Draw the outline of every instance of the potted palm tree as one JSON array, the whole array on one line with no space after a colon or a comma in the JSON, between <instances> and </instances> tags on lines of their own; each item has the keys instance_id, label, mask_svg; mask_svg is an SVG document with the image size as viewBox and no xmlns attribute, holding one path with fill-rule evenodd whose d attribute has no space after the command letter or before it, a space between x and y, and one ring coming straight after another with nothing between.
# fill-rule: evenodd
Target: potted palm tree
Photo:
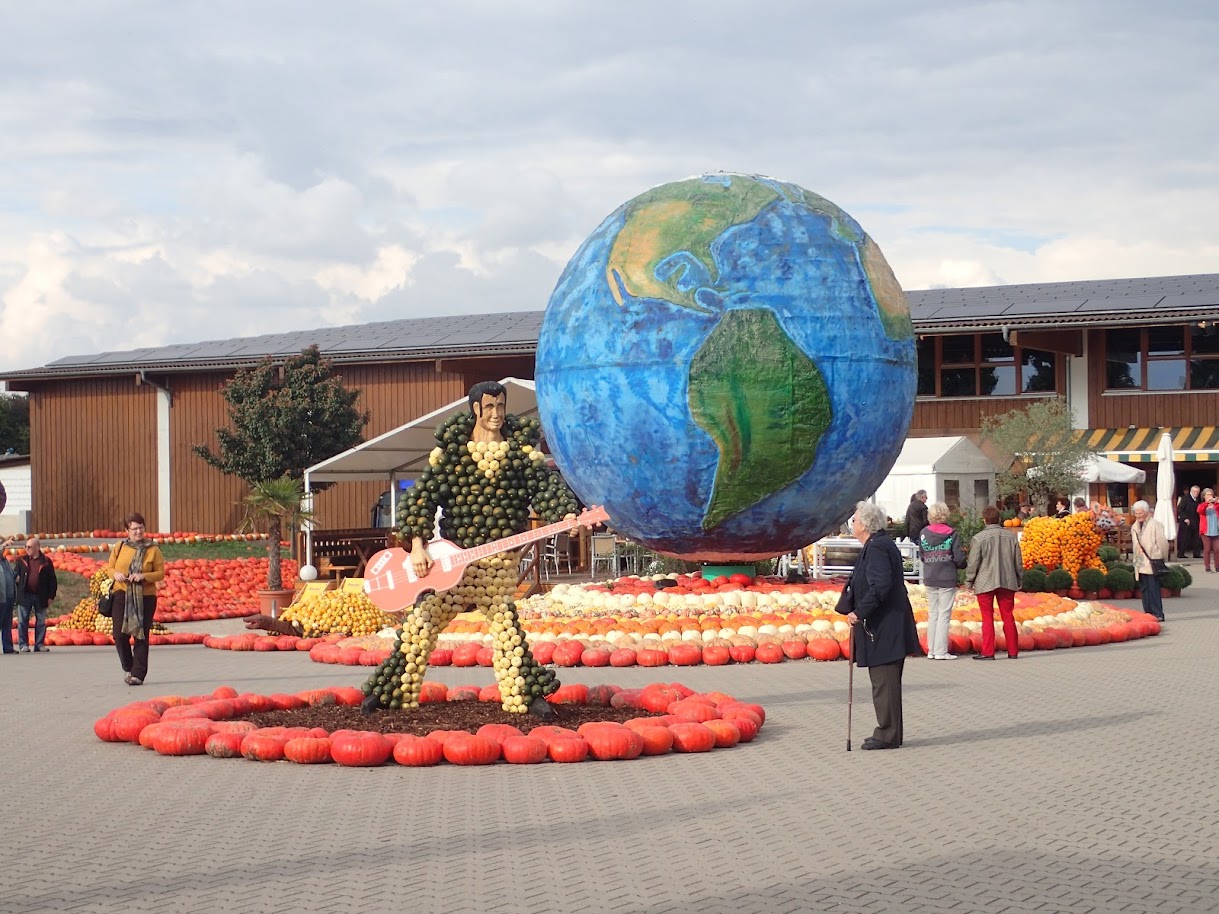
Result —
<instances>
[{"instance_id":1,"label":"potted palm tree","mask_svg":"<svg viewBox=\"0 0 1219 914\"><path fill-rule=\"evenodd\" d=\"M268 566L267 589L258 591L263 614L276 617L279 610L290 604L294 590L283 586L281 567L280 544L285 527L291 530L313 519L313 513L303 506L304 492L301 480L286 476L252 483L249 494L243 499L245 514L242 526L247 529L265 528L268 535Z\"/></svg>"}]
</instances>

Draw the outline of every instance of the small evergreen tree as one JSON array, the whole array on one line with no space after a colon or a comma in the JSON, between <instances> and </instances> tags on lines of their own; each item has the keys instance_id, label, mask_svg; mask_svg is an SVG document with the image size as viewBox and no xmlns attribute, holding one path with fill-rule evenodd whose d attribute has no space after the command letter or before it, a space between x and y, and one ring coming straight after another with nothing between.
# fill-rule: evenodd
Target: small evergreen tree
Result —
<instances>
[{"instance_id":1,"label":"small evergreen tree","mask_svg":"<svg viewBox=\"0 0 1219 914\"><path fill-rule=\"evenodd\" d=\"M1096 451L1073 426L1073 413L1064 398L1057 397L1037 401L1026 407L1014 409L1004 414L983 418L981 435L991 442L998 455L1001 469L996 475L996 486L1000 495L1005 496L1027 492L1031 503L1044 510L1057 493L1078 490L1086 462Z\"/></svg>"},{"instance_id":2,"label":"small evergreen tree","mask_svg":"<svg viewBox=\"0 0 1219 914\"><path fill-rule=\"evenodd\" d=\"M11 450L18 454L29 455L30 430L29 421L29 397L4 393L0 398L0 454Z\"/></svg>"},{"instance_id":3,"label":"small evergreen tree","mask_svg":"<svg viewBox=\"0 0 1219 914\"><path fill-rule=\"evenodd\" d=\"M287 477L300 479L308 467L361 443L369 414L355 408L361 391L345 389L340 378L332 375L332 363L322 357L317 345L285 360L281 369L270 356L252 368L239 371L222 388L232 428L217 428L218 454L205 445L194 445L193 451L210 465L250 484Z\"/></svg>"},{"instance_id":4,"label":"small evergreen tree","mask_svg":"<svg viewBox=\"0 0 1219 914\"><path fill-rule=\"evenodd\" d=\"M278 366L270 356L255 366L238 372L222 388L232 428L217 428L218 454L205 445L195 445L192 450L210 465L249 484L252 491L245 503L247 510L267 521L270 529L268 589L280 589L279 558L281 523L292 525L303 518L300 511L289 511L282 503L283 487L297 486L308 467L361 443L369 415L355 407L361 391L345 389L339 377L332 375L332 363L322 357L318 346L311 346Z\"/></svg>"}]
</instances>

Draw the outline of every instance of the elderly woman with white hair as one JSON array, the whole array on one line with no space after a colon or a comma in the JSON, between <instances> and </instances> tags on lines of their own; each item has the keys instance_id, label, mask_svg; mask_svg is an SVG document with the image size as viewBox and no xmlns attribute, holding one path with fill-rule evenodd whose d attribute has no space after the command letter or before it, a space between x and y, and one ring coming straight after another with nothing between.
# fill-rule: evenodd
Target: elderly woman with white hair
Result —
<instances>
[{"instance_id":1,"label":"elderly woman with white hair","mask_svg":"<svg viewBox=\"0 0 1219 914\"><path fill-rule=\"evenodd\" d=\"M959 532L946 523L951 511L945 503L937 502L928 507L928 524L921 532L918 540L919 556L923 564L923 582L928 602L927 644L929 658L933 660L954 660L956 655L949 653L948 629L958 587L958 570L966 567L967 561Z\"/></svg>"},{"instance_id":2,"label":"elderly woman with white hair","mask_svg":"<svg viewBox=\"0 0 1219 914\"><path fill-rule=\"evenodd\" d=\"M836 610L845 616L851 625L851 661L869 670L878 727L860 746L865 750L898 748L904 742L901 683L905 657L921 654L913 613L904 582L902 556L886 530L886 516L881 508L869 502L858 502L852 522L852 531L863 547Z\"/></svg>"},{"instance_id":3,"label":"elderly woman with white hair","mask_svg":"<svg viewBox=\"0 0 1219 914\"><path fill-rule=\"evenodd\" d=\"M1138 500L1131 508L1136 520L1131 529L1135 570L1138 578L1144 612L1152 615L1160 621L1164 621L1164 617L1160 582L1155 572L1155 560L1159 560L1161 564L1167 559L1169 546L1163 525L1153 517L1148 501Z\"/></svg>"}]
</instances>

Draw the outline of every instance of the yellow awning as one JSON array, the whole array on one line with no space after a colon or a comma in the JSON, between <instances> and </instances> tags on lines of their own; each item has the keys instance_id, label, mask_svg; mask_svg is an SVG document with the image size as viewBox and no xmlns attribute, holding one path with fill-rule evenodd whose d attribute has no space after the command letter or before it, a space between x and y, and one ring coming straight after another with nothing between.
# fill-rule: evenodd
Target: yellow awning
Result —
<instances>
[{"instance_id":1,"label":"yellow awning","mask_svg":"<svg viewBox=\"0 0 1219 914\"><path fill-rule=\"evenodd\" d=\"M1156 453L1162 433L1168 432L1173 440L1174 462L1219 462L1219 426L1197 426L1191 427L1108 429L1087 429L1082 433L1088 444L1111 459L1125 463L1156 462Z\"/></svg>"}]
</instances>

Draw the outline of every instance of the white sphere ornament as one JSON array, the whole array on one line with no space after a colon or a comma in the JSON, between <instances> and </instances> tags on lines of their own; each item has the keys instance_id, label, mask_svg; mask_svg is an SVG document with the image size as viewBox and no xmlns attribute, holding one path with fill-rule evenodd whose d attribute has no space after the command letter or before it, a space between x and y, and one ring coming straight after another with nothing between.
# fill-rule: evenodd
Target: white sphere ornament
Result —
<instances>
[{"instance_id":1,"label":"white sphere ornament","mask_svg":"<svg viewBox=\"0 0 1219 914\"><path fill-rule=\"evenodd\" d=\"M303 581L312 581L317 579L318 575L318 570L314 565L307 564L300 567L298 573L299 579Z\"/></svg>"}]
</instances>

